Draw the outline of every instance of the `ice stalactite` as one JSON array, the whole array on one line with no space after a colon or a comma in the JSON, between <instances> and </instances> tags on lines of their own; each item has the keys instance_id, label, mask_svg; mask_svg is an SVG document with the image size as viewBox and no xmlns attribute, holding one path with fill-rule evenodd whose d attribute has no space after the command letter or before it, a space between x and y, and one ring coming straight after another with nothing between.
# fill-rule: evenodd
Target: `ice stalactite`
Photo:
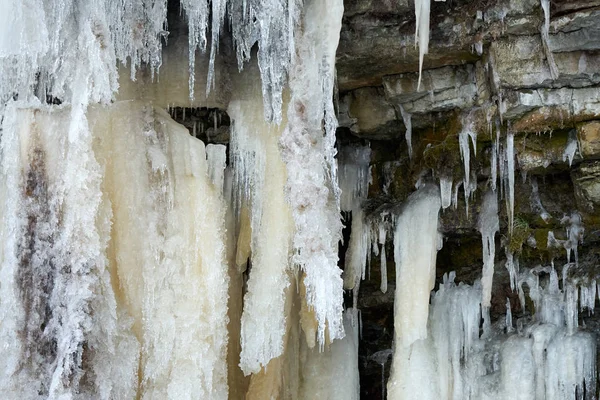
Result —
<instances>
[{"instance_id":1,"label":"ice stalactite","mask_svg":"<svg viewBox=\"0 0 600 400\"><path fill-rule=\"evenodd\" d=\"M553 55L552 51L549 46L549 39L550 17L550 0L540 0L542 9L544 14L544 22L541 28L541 37L544 51L552 79L557 79L559 75L559 71Z\"/></svg>"},{"instance_id":2,"label":"ice stalactite","mask_svg":"<svg viewBox=\"0 0 600 400\"><path fill-rule=\"evenodd\" d=\"M478 227L482 237L483 255L483 268L481 281L483 298L481 303L484 322L484 330L489 331L491 324L489 312L491 305L492 288L494 271L495 255L495 235L499 230L498 208L497 193L490 189L484 196L482 208L479 217L479 222Z\"/></svg>"},{"instance_id":3,"label":"ice stalactite","mask_svg":"<svg viewBox=\"0 0 600 400\"><path fill-rule=\"evenodd\" d=\"M405 139L407 144L409 157L411 159L413 154L412 149L412 115L406 111L402 105L399 105L399 107L405 128L406 129L405 134Z\"/></svg>"},{"instance_id":4,"label":"ice stalactite","mask_svg":"<svg viewBox=\"0 0 600 400\"><path fill-rule=\"evenodd\" d=\"M239 69L241 70L245 62L250 59L254 44L258 42L258 60L260 67L262 82L262 89L265 118L278 124L282 121L282 112L283 108L282 93L289 79L300 78L296 73L290 74L302 39L296 37L301 21L301 11L307 9L310 2L304 4L299 0L275 0L271 1L257 0L229 0L228 9ZM324 11L323 17L327 16L336 22L338 18L335 9ZM327 45L337 48L337 39L332 39ZM333 96L331 91L328 96Z\"/></svg>"},{"instance_id":5,"label":"ice stalactite","mask_svg":"<svg viewBox=\"0 0 600 400\"><path fill-rule=\"evenodd\" d=\"M447 208L451 205L452 201L452 192L453 182L451 177L441 176L439 182L441 198L441 204L443 209Z\"/></svg>"},{"instance_id":6,"label":"ice stalactite","mask_svg":"<svg viewBox=\"0 0 600 400\"><path fill-rule=\"evenodd\" d=\"M339 170L338 179L341 192L340 205L342 211L352 212L351 233L347 252L343 277L345 289L354 289L365 276L368 254L370 247L369 225L362 208L362 203L367 197L369 184L371 179L369 166L371 151L369 146L343 146L338 155L338 166Z\"/></svg>"},{"instance_id":7,"label":"ice stalactite","mask_svg":"<svg viewBox=\"0 0 600 400\"><path fill-rule=\"evenodd\" d=\"M415 35L415 44L418 44L419 52L419 71L418 86L417 91L420 88L424 55L428 53L429 38L430 30L430 14L431 0L415 0L415 7L416 26Z\"/></svg>"},{"instance_id":8,"label":"ice stalactite","mask_svg":"<svg viewBox=\"0 0 600 400\"><path fill-rule=\"evenodd\" d=\"M567 144L563 152L562 157L563 161L568 161L570 167L576 154L579 150L579 144L577 138L577 134L575 130L572 130L569 132Z\"/></svg>"},{"instance_id":9,"label":"ice stalactite","mask_svg":"<svg viewBox=\"0 0 600 400\"><path fill-rule=\"evenodd\" d=\"M475 191L477 182L471 182L470 157L470 149L469 138L472 144L474 153L476 155L477 132L473 129L473 122L471 119L471 115L464 117L462 122L463 126L458 136L460 153L464 166L464 172L463 187L465 196L466 210L467 217L469 213L469 199L474 191Z\"/></svg>"},{"instance_id":10,"label":"ice stalactite","mask_svg":"<svg viewBox=\"0 0 600 400\"><path fill-rule=\"evenodd\" d=\"M304 3L301 28L295 38L296 53L290 72L290 102L288 108L288 122L280 141L284 161L287 167L287 194L295 224L293 261L305 274L304 282L307 290L308 305L314 310L318 323L317 339L321 347L326 341L326 331L329 340L344 337L342 319L343 283L337 261L338 242L341 235L341 227L334 142L337 123L333 106L333 98L335 54L339 39L343 10L342 0L310 1Z\"/></svg>"},{"instance_id":11,"label":"ice stalactite","mask_svg":"<svg viewBox=\"0 0 600 400\"><path fill-rule=\"evenodd\" d=\"M438 216L441 206L439 190L433 186L425 186L410 196L396 222L394 238L394 257L396 265L396 288L394 308L394 353L391 376L388 382L388 398L393 399L410 398L412 393L420 393L423 399L437 399L437 388L434 384L423 386L420 382L435 382L433 352L429 344L431 339L428 335L429 298L435 282L435 270L438 241ZM420 226L419 230L415 231L414 226Z\"/></svg>"},{"instance_id":12,"label":"ice stalactite","mask_svg":"<svg viewBox=\"0 0 600 400\"><path fill-rule=\"evenodd\" d=\"M283 353L285 326L285 290L289 286L291 239L293 235L293 224L289 207L286 201L284 190L287 176L278 145L283 127L267 123L264 118L257 68L247 68L240 81L239 89L229 106L228 111L232 121L230 156L234 167L236 195L242 207L249 210L251 239L251 268L244 304L241 326L241 338L242 344L240 365L245 374L256 373L270 361Z\"/></svg>"},{"instance_id":13,"label":"ice stalactite","mask_svg":"<svg viewBox=\"0 0 600 400\"><path fill-rule=\"evenodd\" d=\"M506 141L505 157L506 179L505 188L507 193L506 198L506 203L508 218L508 228L509 234L512 234L514 226L514 195L515 173L515 164L514 141L514 134L508 131Z\"/></svg>"}]
</instances>

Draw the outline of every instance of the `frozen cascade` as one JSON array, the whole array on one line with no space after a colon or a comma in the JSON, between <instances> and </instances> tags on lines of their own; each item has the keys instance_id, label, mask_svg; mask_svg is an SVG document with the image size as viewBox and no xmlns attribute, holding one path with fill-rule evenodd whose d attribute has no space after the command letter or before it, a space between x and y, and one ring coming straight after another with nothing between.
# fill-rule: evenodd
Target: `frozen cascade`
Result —
<instances>
[{"instance_id":1,"label":"frozen cascade","mask_svg":"<svg viewBox=\"0 0 600 400\"><path fill-rule=\"evenodd\" d=\"M223 217L220 197L209 179L204 146L165 113L137 103L116 104L108 108L96 107L88 112L91 129L83 139L69 141L68 132L61 128L72 119L72 111L65 107L43 107L36 109L18 103L11 106L3 125L3 191L6 195L3 212L14 210L14 229L24 232L14 240L5 242L1 271L3 282L15 282L11 285L2 285L2 290L20 291L15 277L29 275L40 291L26 295L40 311L29 315L18 310L27 305L18 301L3 305L0 328L3 342L18 342L20 346L2 347L3 370L2 391L14 397L37 398L37 393L45 393L51 398L78 394L95 398L133 398L137 396L180 397L202 397L210 393L217 398L227 398L226 365L226 315L227 283L221 223ZM29 256L19 251L19 240L31 241L34 250ZM27 325L34 338L22 341L13 336ZM19 189L19 180L30 181L31 194L24 198ZM49 327L43 334L31 326L42 321ZM27 219L40 221L39 227L23 229ZM3 303L20 295L1 296ZM30 165L29 177L19 175ZM41 201L49 206L46 210L38 208ZM90 366L82 369L83 358ZM49 239L56 244L48 249ZM83 379L83 372L93 374ZM56 151L66 146L67 152Z\"/></svg>"},{"instance_id":2,"label":"frozen cascade","mask_svg":"<svg viewBox=\"0 0 600 400\"><path fill-rule=\"evenodd\" d=\"M334 67L336 50L339 39L344 4L341 0L305 1L302 28L295 39L297 56L290 71L290 100L288 108L288 124L281 137L280 143L283 159L287 168L287 194L296 228L293 240L294 255L292 260L303 272L309 306L314 310L318 324L317 340L321 347L326 341L326 326L329 340L340 338L344 335L342 322L343 282L337 263L338 242L341 236L341 229L337 167L335 160L335 131L337 124L333 106Z\"/></svg>"},{"instance_id":3,"label":"frozen cascade","mask_svg":"<svg viewBox=\"0 0 600 400\"><path fill-rule=\"evenodd\" d=\"M291 271L289 259L293 226L290 210L285 198L286 170L279 151L278 144L283 127L266 123L261 105L261 95L256 67L247 69L241 77L235 97L231 100L228 111L232 121L230 156L234 170L234 185L238 199L249 211L251 238L250 243L252 268L248 282L241 322L241 369L245 374L256 373L270 361L283 353L285 325L285 290L291 284L288 275Z\"/></svg>"},{"instance_id":4,"label":"frozen cascade","mask_svg":"<svg viewBox=\"0 0 600 400\"><path fill-rule=\"evenodd\" d=\"M484 196L482 208L479 218L479 229L482 238L483 254L483 268L481 281L483 294L482 303L482 310L484 321L484 328L487 332L490 327L490 320L489 309L491 305L491 300L493 279L495 258L495 235L499 230L498 205L497 196L496 192L490 189Z\"/></svg>"}]
</instances>

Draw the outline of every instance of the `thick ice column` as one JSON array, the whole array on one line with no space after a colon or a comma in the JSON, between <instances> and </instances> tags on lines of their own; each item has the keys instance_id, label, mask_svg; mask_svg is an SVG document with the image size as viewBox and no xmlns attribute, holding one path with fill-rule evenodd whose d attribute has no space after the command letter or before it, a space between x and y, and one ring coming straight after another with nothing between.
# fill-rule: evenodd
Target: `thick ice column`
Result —
<instances>
[{"instance_id":1,"label":"thick ice column","mask_svg":"<svg viewBox=\"0 0 600 400\"><path fill-rule=\"evenodd\" d=\"M210 180L204 144L191 136L185 128L171 120L166 112L135 102L124 102L105 108L94 109L90 118L94 123L97 153L105 170L104 189L112 204L113 216L111 251L113 285L119 288L119 300L134 317L133 329L143 346L139 368L141 389L137 396L156 398L227 398L227 371L226 367L228 274L225 251L224 208L221 193Z\"/></svg>"},{"instance_id":2,"label":"thick ice column","mask_svg":"<svg viewBox=\"0 0 600 400\"><path fill-rule=\"evenodd\" d=\"M427 324L429 313L429 297L435 283L435 273L438 239L438 216L441 205L439 189L435 186L427 185L409 197L397 221L394 239L394 255L396 266L396 288L394 310L395 351L390 379L388 383L389 399L411 399L419 388L432 392L422 393L421 399L437 399L436 374L431 346L427 344L428 338ZM423 386L418 382L429 382Z\"/></svg>"},{"instance_id":3,"label":"thick ice column","mask_svg":"<svg viewBox=\"0 0 600 400\"><path fill-rule=\"evenodd\" d=\"M92 137L84 120L75 123L69 108L39 107L30 104L14 103L9 105L3 124L1 169L2 217L4 222L0 235L3 244L0 257L0 364L3 372L0 378L0 391L8 398L69 397L79 393L104 399L135 396L138 342L129 331L129 322L118 309L107 269L106 247L109 239L110 213L101 191L101 170L92 149Z\"/></svg>"},{"instance_id":4,"label":"thick ice column","mask_svg":"<svg viewBox=\"0 0 600 400\"><path fill-rule=\"evenodd\" d=\"M233 121L230 155L235 171L236 194L242 207L247 207L250 212L251 238L251 267L241 324L241 339L242 347L240 365L245 374L256 373L272 359L278 357L283 353L286 318L284 293L289 284L291 238L294 228L289 206L285 197L286 171L279 149L279 141L283 127L265 122L257 70L251 66L238 82L238 89L227 111Z\"/></svg>"},{"instance_id":5,"label":"thick ice column","mask_svg":"<svg viewBox=\"0 0 600 400\"><path fill-rule=\"evenodd\" d=\"M302 29L298 29L296 39L296 56L290 75L289 85L291 98L288 109L288 123L280 142L283 158L287 167L287 194L295 224L296 230L293 240L294 253L293 262L304 271L308 305L314 309L318 323L318 343L324 345L327 331L329 340L343 337L343 284L340 270L337 265L338 242L341 235L341 225L339 209L339 193L335 158L335 130L337 125L333 105L334 71L336 49L338 44L344 4L341 0L307 0L304 5L302 20Z\"/></svg>"}]
</instances>

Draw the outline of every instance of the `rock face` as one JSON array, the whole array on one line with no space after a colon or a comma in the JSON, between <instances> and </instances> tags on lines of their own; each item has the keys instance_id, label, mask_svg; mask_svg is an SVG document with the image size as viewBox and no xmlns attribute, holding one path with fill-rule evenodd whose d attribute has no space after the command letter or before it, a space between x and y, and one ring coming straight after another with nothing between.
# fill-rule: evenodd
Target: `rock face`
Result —
<instances>
[{"instance_id":1,"label":"rock face","mask_svg":"<svg viewBox=\"0 0 600 400\"><path fill-rule=\"evenodd\" d=\"M508 234L508 210L500 202L500 233L496 235L496 269L492 298L492 319L504 313L506 297L511 300L513 315L522 315L515 293L511 291L505 264L505 252L514 252L523 265L532 266L554 260L557 266L566 262L566 253L549 246L548 233L552 232L558 241L568 239L564 217L576 211L581 214L586 234L579 250L580 270L591 276L599 275L597 266L600 224L600 20L600 0L578 0L551 3L546 38L544 13L539 0L503 0L432 2L429 54L425 55L421 86L417 88L419 51L414 44L415 21L412 0L347 0L337 60L339 99L339 144L361 141L372 146L372 180L365 208L373 210L403 201L419 181L452 178L456 206L442 211L440 228L445 237L443 249L438 254L437 277L440 282L443 273L456 270L458 280L470 283L481 277L482 247L477 221L483 195L490 186L498 187L504 201L508 198L506 151L508 134L514 137L515 169L514 226L519 225L520 234ZM370 280L362 284L359 299L364 324L361 345L361 389L364 399L382 395L382 369L386 380L391 360L383 357L391 345L393 322L393 287L385 295L379 289L379 258L372 257ZM461 154L460 136L470 133L470 160L465 164ZM405 135L410 120L413 155L409 157ZM393 259L388 255L387 270L390 285L394 283ZM470 182L468 205L465 200L465 165Z\"/></svg>"}]
</instances>

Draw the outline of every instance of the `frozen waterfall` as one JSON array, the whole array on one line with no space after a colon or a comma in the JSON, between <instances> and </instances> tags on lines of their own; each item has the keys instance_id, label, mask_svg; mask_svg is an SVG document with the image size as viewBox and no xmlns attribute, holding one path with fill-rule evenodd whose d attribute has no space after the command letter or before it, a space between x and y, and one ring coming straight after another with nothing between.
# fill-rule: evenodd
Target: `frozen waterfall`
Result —
<instances>
[{"instance_id":1,"label":"frozen waterfall","mask_svg":"<svg viewBox=\"0 0 600 400\"><path fill-rule=\"evenodd\" d=\"M600 292L595 279L578 276L585 219L575 210L554 225L566 227L566 236L547 231L547 247L568 254L562 271L552 258L537 265L519 265L519 252L508 248L517 228L520 194L515 188L519 145L513 130L496 131L487 181L478 180L474 157L481 152L475 113L466 114L461 128L441 140L437 131L423 133L422 112L391 106L406 128L404 153L409 155L400 177L377 172L373 165L394 162L380 157L382 144L364 137L340 140L343 108L338 101L336 58L345 20L343 0L0 0L0 231L0 400L218 399L355 400L360 399L359 349L362 345L361 283L373 279L380 299L393 298L393 348L368 355L383 368L390 354L393 366L384 392L392 400L596 400L596 338L580 315L593 312ZM477 221L473 230L482 239L483 259L474 279L460 279L441 265L444 217L457 212L460 186L464 192L465 218ZM415 2L415 41L419 48L415 68L417 92L422 84L432 86L429 96L404 94L410 103L434 101L436 87L422 71L429 44L431 0ZM494 279L505 269L496 267L496 245L505 247L512 291L502 298L502 317L492 316ZM422 147L421 135L428 135L456 154L437 155L445 162L459 160L458 175L450 164L438 169L420 159L432 146ZM559 74L549 47L550 1L543 0L543 46L554 77ZM409 188L398 198L369 196L372 185L381 184L386 192L400 181ZM570 165L581 150L572 131L564 154ZM226 133L220 131L223 114L230 124ZM537 207L544 210L535 181ZM479 209L473 206L478 196L484 201Z\"/></svg>"}]
</instances>

